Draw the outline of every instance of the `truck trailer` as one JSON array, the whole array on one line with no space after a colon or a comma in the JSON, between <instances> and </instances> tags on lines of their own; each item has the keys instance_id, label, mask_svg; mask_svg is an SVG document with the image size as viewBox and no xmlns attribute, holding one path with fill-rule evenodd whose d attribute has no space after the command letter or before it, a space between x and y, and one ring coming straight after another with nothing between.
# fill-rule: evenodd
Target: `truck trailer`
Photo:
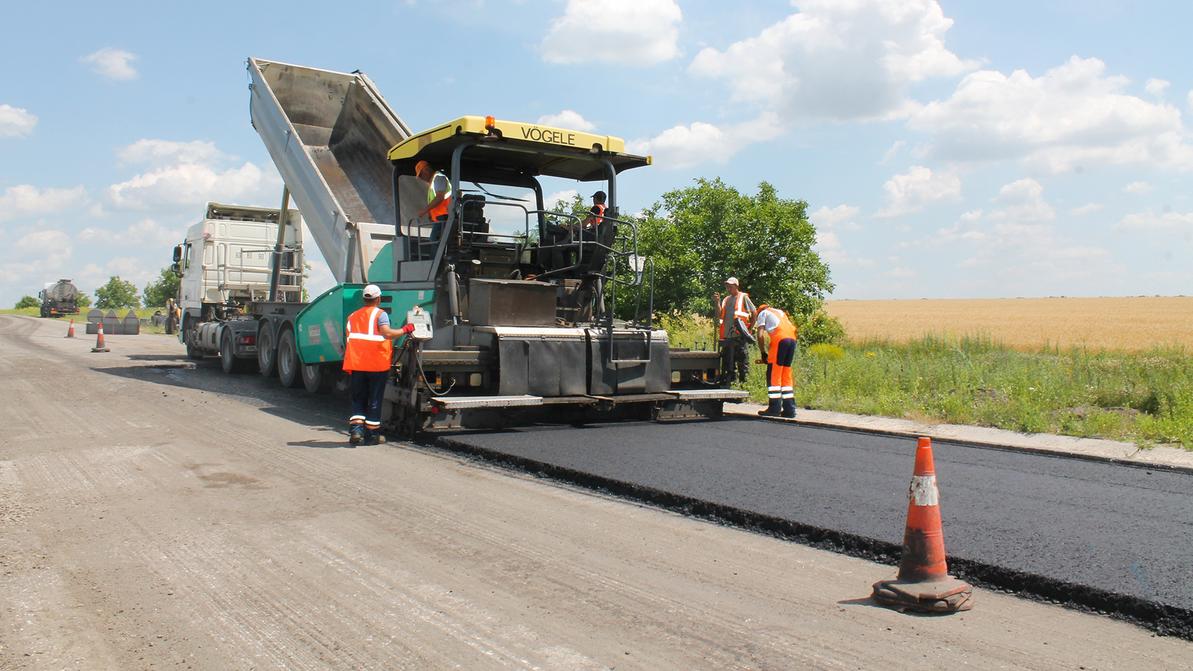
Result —
<instances>
[{"instance_id":1,"label":"truck trailer","mask_svg":"<svg viewBox=\"0 0 1193 671\"><path fill-rule=\"evenodd\" d=\"M629 154L618 137L483 116L462 116L416 134L410 131L364 74L338 72L249 58L251 119L286 184L285 200L292 196L337 284L308 303L246 300L216 336L198 325L220 320L218 311L198 316L194 329L196 354L213 353L227 336L231 363L247 360L253 346L262 372L288 382L282 365L290 359L309 389L323 389L338 376L343 357L346 317L362 305L361 290L369 282L382 288L381 305L396 324L417 320L424 339L404 338L397 348L382 415L389 432L402 434L493 427L538 420L573 421L619 417L681 419L720 416L724 402L741 400L746 393L721 387L718 353L672 347L666 331L654 325L651 262L638 253L636 222L619 215L617 182L622 172L650 165L651 157ZM607 209L595 222L546 208L543 178L573 180L608 194ZM429 202L428 185L413 174L419 161L428 161L449 179L452 195L446 216L433 221L420 213ZM280 233L270 258L272 296L285 275L287 247ZM274 224L279 232L291 217Z\"/></svg>"}]
</instances>

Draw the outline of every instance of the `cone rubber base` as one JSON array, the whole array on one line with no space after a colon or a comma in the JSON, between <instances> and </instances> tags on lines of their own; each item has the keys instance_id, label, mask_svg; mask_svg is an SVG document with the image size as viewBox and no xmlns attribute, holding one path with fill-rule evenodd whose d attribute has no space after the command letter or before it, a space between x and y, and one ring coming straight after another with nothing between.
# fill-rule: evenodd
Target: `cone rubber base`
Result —
<instances>
[{"instance_id":1,"label":"cone rubber base","mask_svg":"<svg viewBox=\"0 0 1193 671\"><path fill-rule=\"evenodd\" d=\"M967 583L951 577L946 577L938 580L918 582L907 582L896 579L885 580L874 583L872 597L878 603L898 610L931 613L952 613L971 609L973 600L972 587Z\"/></svg>"},{"instance_id":2,"label":"cone rubber base","mask_svg":"<svg viewBox=\"0 0 1193 671\"><path fill-rule=\"evenodd\" d=\"M90 351L94 353L97 352L110 352L109 348L105 347L102 348L94 347Z\"/></svg>"}]
</instances>

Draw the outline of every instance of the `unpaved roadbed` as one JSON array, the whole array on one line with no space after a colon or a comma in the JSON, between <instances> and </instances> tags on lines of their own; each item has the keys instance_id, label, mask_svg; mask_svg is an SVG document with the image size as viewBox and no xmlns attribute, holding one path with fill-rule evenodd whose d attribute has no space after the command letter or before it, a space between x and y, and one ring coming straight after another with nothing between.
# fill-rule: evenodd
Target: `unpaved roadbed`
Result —
<instances>
[{"instance_id":1,"label":"unpaved roadbed","mask_svg":"<svg viewBox=\"0 0 1193 671\"><path fill-rule=\"evenodd\" d=\"M323 669L541 668L545 669L1034 668L1174 668L1193 658L1190 645L1119 622L981 591L973 612L947 618L910 617L868 605L869 586L890 568L481 467L434 451L397 446L342 450L339 400L284 392L254 377L227 380L211 363L194 369L162 367L185 363L175 342L146 336L109 338L112 354L89 354L90 343L63 340L55 322L0 317L0 634L0 669L280 668Z\"/></svg>"}]
</instances>

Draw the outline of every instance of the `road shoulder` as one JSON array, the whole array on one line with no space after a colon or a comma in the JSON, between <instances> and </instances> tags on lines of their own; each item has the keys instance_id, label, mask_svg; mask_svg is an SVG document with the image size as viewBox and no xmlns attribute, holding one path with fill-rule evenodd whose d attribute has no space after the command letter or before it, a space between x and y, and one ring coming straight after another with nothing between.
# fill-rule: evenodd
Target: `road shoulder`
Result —
<instances>
[{"instance_id":1,"label":"road shoulder","mask_svg":"<svg viewBox=\"0 0 1193 671\"><path fill-rule=\"evenodd\" d=\"M993 447L1095 460L1193 472L1193 452L1170 446L1140 447L1133 443L1101 439L1081 438L1048 434L1026 434L997 428L947 424L933 424L904 419L860 415L820 410L800 409L795 420L771 417L761 418L767 421L788 422L831 428L837 428L900 436L928 436L934 439ZM752 403L726 404L725 411L728 415L755 417L764 406Z\"/></svg>"}]
</instances>

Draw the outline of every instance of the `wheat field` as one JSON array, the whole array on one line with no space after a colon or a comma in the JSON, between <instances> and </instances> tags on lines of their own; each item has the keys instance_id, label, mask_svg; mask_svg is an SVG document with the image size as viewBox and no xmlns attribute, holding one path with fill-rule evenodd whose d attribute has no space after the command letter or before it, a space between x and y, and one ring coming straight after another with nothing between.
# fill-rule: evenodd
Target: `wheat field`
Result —
<instances>
[{"instance_id":1,"label":"wheat field","mask_svg":"<svg viewBox=\"0 0 1193 671\"><path fill-rule=\"evenodd\" d=\"M927 335L949 338L972 337L989 338L998 343L1021 350L1080 347L1095 349L1136 351L1171 346L1193 348L1193 297L1160 297L967 299L874 300L832 300L825 303L827 312L841 321L850 340L855 342L874 339L901 342L919 339Z\"/></svg>"}]
</instances>

